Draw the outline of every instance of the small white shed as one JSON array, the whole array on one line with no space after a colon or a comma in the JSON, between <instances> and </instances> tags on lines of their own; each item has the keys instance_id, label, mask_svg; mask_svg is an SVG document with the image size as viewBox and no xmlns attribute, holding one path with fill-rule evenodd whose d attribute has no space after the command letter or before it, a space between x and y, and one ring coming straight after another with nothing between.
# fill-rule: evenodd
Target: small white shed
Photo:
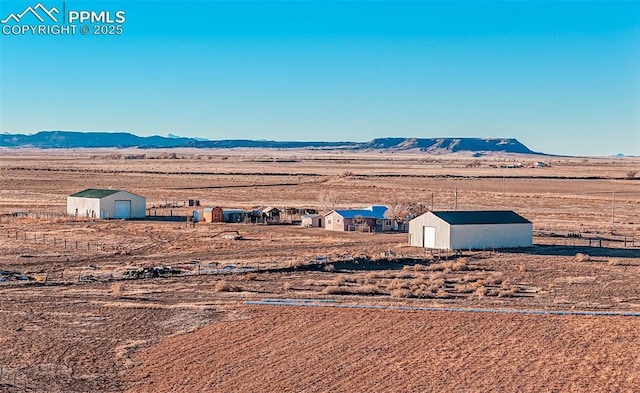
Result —
<instances>
[{"instance_id":1,"label":"small white shed","mask_svg":"<svg viewBox=\"0 0 640 393\"><path fill-rule=\"evenodd\" d=\"M527 247L532 245L533 231L533 226L530 221L512 211L432 211L415 218L409 222L409 244L413 246L438 249L460 250L465 249L487 249L504 248Z\"/></svg>"},{"instance_id":2,"label":"small white shed","mask_svg":"<svg viewBox=\"0 0 640 393\"><path fill-rule=\"evenodd\" d=\"M304 227L309 227L307 228L316 227L322 227L322 216L318 214L307 214L309 215L305 215L301 216L301 225Z\"/></svg>"},{"instance_id":3,"label":"small white shed","mask_svg":"<svg viewBox=\"0 0 640 393\"><path fill-rule=\"evenodd\" d=\"M126 191L111 189L85 189L85 190L72 194L67 197L67 214L78 217L84 217L98 219L115 219L144 218L146 215L146 199L142 197Z\"/></svg>"}]
</instances>

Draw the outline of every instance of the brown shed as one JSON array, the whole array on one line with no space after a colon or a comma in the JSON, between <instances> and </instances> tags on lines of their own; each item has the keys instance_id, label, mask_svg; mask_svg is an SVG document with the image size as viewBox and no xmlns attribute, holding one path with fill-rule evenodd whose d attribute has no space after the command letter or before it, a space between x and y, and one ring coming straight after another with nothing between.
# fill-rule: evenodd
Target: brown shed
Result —
<instances>
[{"instance_id":1,"label":"brown shed","mask_svg":"<svg viewBox=\"0 0 640 393\"><path fill-rule=\"evenodd\" d=\"M208 222L223 222L223 211L221 207L213 206L215 207L206 207L203 211L203 221Z\"/></svg>"}]
</instances>

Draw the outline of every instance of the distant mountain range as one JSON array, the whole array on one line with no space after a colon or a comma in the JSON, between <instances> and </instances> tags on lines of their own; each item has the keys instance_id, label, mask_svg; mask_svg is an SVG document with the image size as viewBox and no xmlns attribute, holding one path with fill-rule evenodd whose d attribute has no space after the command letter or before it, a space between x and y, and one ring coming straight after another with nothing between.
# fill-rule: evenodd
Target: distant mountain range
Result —
<instances>
[{"instance_id":1,"label":"distant mountain range","mask_svg":"<svg viewBox=\"0 0 640 393\"><path fill-rule=\"evenodd\" d=\"M52 148L127 148L131 147L146 148L172 148L181 147L204 148L267 148L290 149L297 148L355 150L379 150L402 151L414 150L435 154L442 154L467 151L481 154L485 152L497 152L521 154L539 154L531 150L514 138L378 138L368 142L320 142L252 140L207 140L199 138L182 137L170 134L166 137L160 136L141 137L130 133L120 132L83 132L61 131L43 131L29 135L21 134L0 134L0 147L31 147L47 149Z\"/></svg>"}]
</instances>

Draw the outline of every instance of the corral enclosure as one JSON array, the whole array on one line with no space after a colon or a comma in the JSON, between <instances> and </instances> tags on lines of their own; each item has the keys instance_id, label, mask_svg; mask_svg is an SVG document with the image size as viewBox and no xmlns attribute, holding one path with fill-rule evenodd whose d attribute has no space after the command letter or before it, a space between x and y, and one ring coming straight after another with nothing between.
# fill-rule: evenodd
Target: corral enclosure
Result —
<instances>
[{"instance_id":1,"label":"corral enclosure","mask_svg":"<svg viewBox=\"0 0 640 393\"><path fill-rule=\"evenodd\" d=\"M418 358L435 355L427 349L432 342L457 343L441 350L467 355L481 350L478 338L496 323L558 330L561 340L514 328L503 353L497 340L488 347L497 354L476 360L490 362L488 368L455 365L472 391L489 389L490 373L507 373L497 380L504 390L606 390L614 380L619 391L631 391L637 384L637 361L617 362L615 340L638 343L639 317L498 316L367 310L320 310L246 306L244 301L268 298L301 298L331 300L344 304L514 309L640 312L640 158L579 158L493 155L476 158L457 154L437 156L418 153L270 150L6 150L0 151L0 259L2 308L0 342L0 387L7 391L179 391L207 389L212 391L267 390L279 367L289 367L285 359L302 351L311 353L299 367L310 370L299 382L294 374L285 373L278 390L351 391L461 390L461 379L445 379L437 385L415 378L415 374L442 376L449 367L447 357L424 363ZM534 223L534 247L511 251L493 250L447 253L409 247L406 233L345 233L301 226L203 223L192 226L179 218L189 214L188 199L198 199L202 205L247 209L260 206L330 209L384 204L392 206L410 202L441 210L513 210ZM84 188L112 188L126 190L145 197L154 220L76 220L65 216L66 196ZM349 383L339 382L331 367L362 365L335 349L338 345L374 355L395 348L391 363L382 362ZM574 379L562 380L542 363L558 350L572 360L589 355L593 361L579 363L588 385ZM405 329L418 332L432 318L451 326L413 346L417 336L394 335L362 325L398 323ZM548 340L548 347L536 347L532 359L549 379L519 381L523 353L538 340ZM579 330L594 327L604 335L581 354L567 349ZM300 328L274 336L258 334L270 328L265 320L284 321L297 320ZM183 368L169 365L173 346L185 348ZM183 385L191 372L208 374L207 385ZM245 366L259 377L239 381L230 370L242 370ZM215 367L196 348L210 348L215 337ZM250 367L266 355L274 375ZM251 341L251 347L234 346L235 337L225 326ZM317 363L330 359L334 363L323 372ZM558 366L569 374L575 371L569 361ZM635 345L628 346L628 359L637 359ZM394 376L394 389L384 383L384 376ZM321 330L308 321L328 320ZM280 349L269 344L280 339L288 344ZM359 345L358 334L366 334L368 345ZM595 367L616 372L589 374ZM311 347L294 344L297 339L314 343ZM541 160L551 167L532 167ZM171 271L147 269L171 266ZM509 168L520 161L525 167Z\"/></svg>"}]
</instances>

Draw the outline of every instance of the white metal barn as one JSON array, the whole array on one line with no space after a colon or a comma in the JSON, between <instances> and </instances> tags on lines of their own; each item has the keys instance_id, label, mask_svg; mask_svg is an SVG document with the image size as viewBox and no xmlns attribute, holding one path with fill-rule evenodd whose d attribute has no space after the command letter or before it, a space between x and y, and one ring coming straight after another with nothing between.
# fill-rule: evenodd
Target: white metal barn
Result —
<instances>
[{"instance_id":1,"label":"white metal barn","mask_svg":"<svg viewBox=\"0 0 640 393\"><path fill-rule=\"evenodd\" d=\"M67 214L78 217L97 218L101 219L142 218L146 216L146 198L125 191L112 189L86 189L73 194L67 197Z\"/></svg>"},{"instance_id":2,"label":"white metal barn","mask_svg":"<svg viewBox=\"0 0 640 393\"><path fill-rule=\"evenodd\" d=\"M413 246L438 249L460 250L465 249L487 249L504 248L527 247L532 245L533 231L533 224L523 217L512 211L432 211L415 218L409 222L409 244Z\"/></svg>"}]
</instances>

